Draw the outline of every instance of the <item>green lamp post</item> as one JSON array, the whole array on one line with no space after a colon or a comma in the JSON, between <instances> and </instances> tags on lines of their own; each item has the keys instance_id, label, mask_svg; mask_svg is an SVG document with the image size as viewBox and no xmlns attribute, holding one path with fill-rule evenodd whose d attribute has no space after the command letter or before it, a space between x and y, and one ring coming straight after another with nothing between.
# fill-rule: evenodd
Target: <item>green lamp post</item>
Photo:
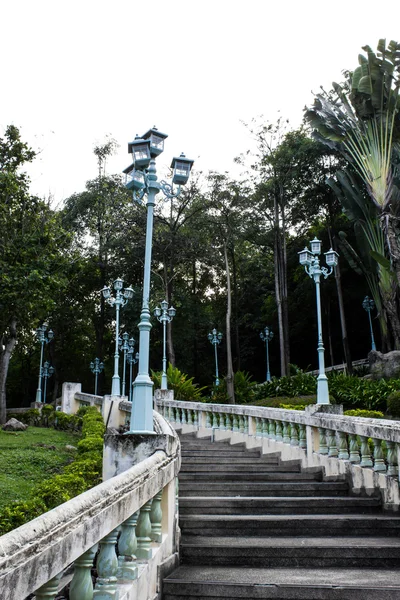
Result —
<instances>
[{"instance_id":1,"label":"green lamp post","mask_svg":"<svg viewBox=\"0 0 400 600\"><path fill-rule=\"evenodd\" d=\"M154 315L163 326L163 362L161 384L161 390L168 390L167 377L167 369L166 346L166 329L167 323L170 323L173 319L176 313L176 309L173 307L168 307L168 302L165 300L161 302L161 307L156 307L154 311Z\"/></svg>"},{"instance_id":2,"label":"green lamp post","mask_svg":"<svg viewBox=\"0 0 400 600\"><path fill-rule=\"evenodd\" d=\"M266 381L269 382L271 381L270 369L269 364L269 343L273 338L274 334L267 325L264 330L260 332L260 337L262 340L266 345Z\"/></svg>"},{"instance_id":3,"label":"green lamp post","mask_svg":"<svg viewBox=\"0 0 400 600\"><path fill-rule=\"evenodd\" d=\"M97 395L98 387L98 375L102 372L104 368L104 365L97 356L94 360L94 361L90 362L90 368L91 372L95 375L95 387L94 394Z\"/></svg>"},{"instance_id":4,"label":"green lamp post","mask_svg":"<svg viewBox=\"0 0 400 600\"><path fill-rule=\"evenodd\" d=\"M48 378L52 376L54 374L55 370L53 366L50 366L50 362L46 361L45 360L42 371L42 376L44 380L43 391L43 403L46 403L47 387L47 382Z\"/></svg>"},{"instance_id":5,"label":"green lamp post","mask_svg":"<svg viewBox=\"0 0 400 600\"><path fill-rule=\"evenodd\" d=\"M36 333L37 339L41 346L40 357L40 362L39 373L38 386L36 394L36 402L42 402L42 395L41 384L43 371L42 366L43 361L44 345L50 343L54 337L54 333L51 329L46 333L48 327L47 323L44 323L36 329Z\"/></svg>"},{"instance_id":6,"label":"green lamp post","mask_svg":"<svg viewBox=\"0 0 400 600\"><path fill-rule=\"evenodd\" d=\"M368 314L369 318L370 331L371 339L371 349L372 351L376 351L376 346L374 338L373 328L372 325L371 312L375 307L375 303L373 299L369 298L368 294L364 299L362 303L362 307L365 309Z\"/></svg>"},{"instance_id":7,"label":"green lamp post","mask_svg":"<svg viewBox=\"0 0 400 600\"><path fill-rule=\"evenodd\" d=\"M137 363L139 359L139 353L134 351L135 346L135 342L134 338L130 338L128 343L129 349L126 355L126 360L129 365L130 371L130 375L128 400L132 402L133 398L133 390L132 383L133 383L132 379L133 365Z\"/></svg>"},{"instance_id":8,"label":"green lamp post","mask_svg":"<svg viewBox=\"0 0 400 600\"><path fill-rule=\"evenodd\" d=\"M218 388L220 382L219 379L218 364L217 347L221 342L223 335L221 332L216 332L218 331L214 328L211 333L208 334L208 339L213 346L214 346L215 360L215 369L216 371L215 384Z\"/></svg>"}]
</instances>

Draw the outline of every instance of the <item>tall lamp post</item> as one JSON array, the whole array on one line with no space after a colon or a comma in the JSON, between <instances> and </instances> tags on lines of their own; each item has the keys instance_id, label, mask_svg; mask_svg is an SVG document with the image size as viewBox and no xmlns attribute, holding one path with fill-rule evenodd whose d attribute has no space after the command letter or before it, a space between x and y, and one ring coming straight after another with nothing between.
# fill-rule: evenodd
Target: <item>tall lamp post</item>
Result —
<instances>
[{"instance_id":1,"label":"tall lamp post","mask_svg":"<svg viewBox=\"0 0 400 600\"><path fill-rule=\"evenodd\" d=\"M42 402L42 392L41 388L42 372L43 354L44 350L44 345L50 342L54 338L54 334L51 329L46 333L48 324L44 322L41 326L36 329L36 334L38 342L41 344L40 360L39 375L38 382L38 386L36 394L36 402Z\"/></svg>"},{"instance_id":2,"label":"tall lamp post","mask_svg":"<svg viewBox=\"0 0 400 600\"><path fill-rule=\"evenodd\" d=\"M371 349L372 351L376 351L376 346L374 338L372 323L371 315L371 311L375 308L375 304L373 299L369 298L368 294L364 299L362 303L362 307L365 309L368 314L369 318L370 331L371 337Z\"/></svg>"},{"instance_id":3,"label":"tall lamp post","mask_svg":"<svg viewBox=\"0 0 400 600\"><path fill-rule=\"evenodd\" d=\"M221 342L223 335L223 334L219 332L214 328L211 333L208 334L208 339L214 347L215 355L215 365L216 373L215 386L219 386L218 360L217 353L217 347Z\"/></svg>"},{"instance_id":4,"label":"tall lamp post","mask_svg":"<svg viewBox=\"0 0 400 600\"><path fill-rule=\"evenodd\" d=\"M161 307L156 307L154 311L154 315L163 326L163 360L161 384L161 390L168 390L167 377L167 369L166 346L166 329L167 323L170 323L173 319L176 313L176 309L172 306L168 308L168 302L165 300L161 302Z\"/></svg>"},{"instance_id":5,"label":"tall lamp post","mask_svg":"<svg viewBox=\"0 0 400 600\"><path fill-rule=\"evenodd\" d=\"M105 300L112 306L115 306L116 310L116 331L115 344L114 367L114 374L112 380L112 386L111 395L120 396L119 358L118 346L119 336L119 314L120 308L124 306L133 296L133 291L131 287L128 287L123 290L123 279L118 278L114 281L113 285L115 292L115 296L111 296L111 289L106 285L101 291Z\"/></svg>"},{"instance_id":6,"label":"tall lamp post","mask_svg":"<svg viewBox=\"0 0 400 600\"><path fill-rule=\"evenodd\" d=\"M338 263L338 254L332 249L325 253L326 263L330 269L320 266L319 257L321 253L321 241L316 238L310 242L311 252L306 246L299 254L299 263L304 266L306 273L314 280L316 287L317 321L318 327L318 344L317 348L319 363L319 374L317 380L317 404L329 404L329 397L328 380L325 373L324 352L322 333L321 302L320 293L320 279L322 274L325 279L333 273L333 269Z\"/></svg>"},{"instance_id":7,"label":"tall lamp post","mask_svg":"<svg viewBox=\"0 0 400 600\"><path fill-rule=\"evenodd\" d=\"M120 337L119 340L119 347L120 351L123 351L123 367L122 390L122 396L125 396L126 376L126 359L127 353L129 350L129 343L128 345L129 338L129 334L125 332L122 336L122 340Z\"/></svg>"},{"instance_id":8,"label":"tall lamp post","mask_svg":"<svg viewBox=\"0 0 400 600\"><path fill-rule=\"evenodd\" d=\"M274 334L267 325L264 330L260 332L260 337L262 340L266 345L266 364L267 368L266 373L266 381L269 382L271 381L270 369L269 364L269 343L273 338Z\"/></svg>"},{"instance_id":9,"label":"tall lamp post","mask_svg":"<svg viewBox=\"0 0 400 600\"><path fill-rule=\"evenodd\" d=\"M98 385L98 375L102 372L104 368L104 365L97 356L94 360L94 361L90 362L90 368L91 372L95 375L95 389L94 394L97 395Z\"/></svg>"},{"instance_id":10,"label":"tall lamp post","mask_svg":"<svg viewBox=\"0 0 400 600\"><path fill-rule=\"evenodd\" d=\"M50 366L50 362L46 361L45 360L42 371L42 375L44 380L43 398L43 402L46 403L46 394L47 382L48 378L52 376L53 375L55 371L54 367Z\"/></svg>"},{"instance_id":11,"label":"tall lamp post","mask_svg":"<svg viewBox=\"0 0 400 600\"><path fill-rule=\"evenodd\" d=\"M139 359L139 352L134 353L135 342L134 338L130 338L128 343L129 349L126 356L126 360L129 365L130 369L130 373L129 390L128 398L132 403L133 397L132 374L133 365L137 363Z\"/></svg>"},{"instance_id":12,"label":"tall lamp post","mask_svg":"<svg viewBox=\"0 0 400 600\"><path fill-rule=\"evenodd\" d=\"M166 135L153 128L144 134L142 138L136 137L134 141L128 144L128 152L132 153L133 163L124 172L126 176L126 187L133 191L133 197L135 201L141 202L146 195L147 216L142 307L139 326L139 364L138 373L134 383L135 402L132 403L132 413L130 421L130 433L154 433L153 422L153 384L149 375L149 356L150 334L151 327L149 303L153 224L153 217L155 202L155 195L162 191L166 199L172 199L178 197L181 191L181 185L186 185L194 161L187 158L183 155L173 158L171 165L173 172L172 185L162 181L157 181L156 166L155 158L163 152ZM175 191L173 187L174 184L179 186Z\"/></svg>"}]
</instances>

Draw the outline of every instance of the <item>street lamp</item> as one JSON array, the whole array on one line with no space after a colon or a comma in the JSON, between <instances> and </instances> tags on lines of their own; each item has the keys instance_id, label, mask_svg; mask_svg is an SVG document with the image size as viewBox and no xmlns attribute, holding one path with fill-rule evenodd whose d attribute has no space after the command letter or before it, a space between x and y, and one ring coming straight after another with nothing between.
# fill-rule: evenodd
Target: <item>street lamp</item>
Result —
<instances>
[{"instance_id":1,"label":"street lamp","mask_svg":"<svg viewBox=\"0 0 400 600\"><path fill-rule=\"evenodd\" d=\"M145 133L142 138L136 137L134 141L128 144L128 152L132 153L133 163L124 171L126 175L126 187L133 191L133 197L135 201L141 202L145 195L147 196L147 217L144 268L143 297L139 327L139 364L138 373L134 383L135 400L132 404L132 413L130 423L130 433L154 433L153 424L153 384L149 375L149 351L151 326L149 304L153 224L153 217L156 194L162 191L166 199L172 199L178 197L181 192L181 185L186 184L194 161L187 158L183 155L172 160L171 167L173 171L172 185L162 181L157 181L156 166L155 158L164 150L164 142L168 135L159 132L155 127ZM179 186L175 191L174 184Z\"/></svg>"},{"instance_id":2,"label":"street lamp","mask_svg":"<svg viewBox=\"0 0 400 600\"><path fill-rule=\"evenodd\" d=\"M326 263L330 270L325 267L321 267L318 258L321 253L321 241L316 238L310 242L311 252L306 246L299 254L299 263L304 266L306 272L314 281L316 285L317 321L318 327L318 344L317 348L319 361L319 374L317 380L317 404L329 404L329 397L328 380L325 373L324 356L324 350L322 334L321 304L320 293L320 278L322 274L325 279L332 274L334 268L338 263L338 253L331 249L325 253Z\"/></svg>"},{"instance_id":3,"label":"street lamp","mask_svg":"<svg viewBox=\"0 0 400 600\"><path fill-rule=\"evenodd\" d=\"M104 368L104 365L97 356L94 360L94 361L90 362L90 368L91 372L95 375L95 389L94 394L97 395L98 383L98 375L102 372Z\"/></svg>"},{"instance_id":4,"label":"street lamp","mask_svg":"<svg viewBox=\"0 0 400 600\"><path fill-rule=\"evenodd\" d=\"M217 353L217 347L221 342L223 335L223 334L219 332L214 328L211 333L208 334L208 340L214 345L215 355L215 365L216 373L215 386L219 386L218 362Z\"/></svg>"},{"instance_id":5,"label":"street lamp","mask_svg":"<svg viewBox=\"0 0 400 600\"><path fill-rule=\"evenodd\" d=\"M372 323L371 316L371 311L375 308L375 304L373 299L369 298L368 294L364 299L362 303L362 307L367 311L369 318L370 329L371 339L371 349L372 351L376 351L376 346L374 338Z\"/></svg>"},{"instance_id":6,"label":"street lamp","mask_svg":"<svg viewBox=\"0 0 400 600\"><path fill-rule=\"evenodd\" d=\"M46 402L46 397L47 379L53 375L55 371L54 367L50 366L50 362L46 361L45 360L42 371L42 376L44 380L43 401L45 404Z\"/></svg>"},{"instance_id":7,"label":"street lamp","mask_svg":"<svg viewBox=\"0 0 400 600\"><path fill-rule=\"evenodd\" d=\"M117 278L114 282L113 286L115 291L115 296L111 296L111 289L106 285L101 291L106 302L110 305L116 307L116 333L115 344L114 367L114 374L112 380L112 386L111 395L120 396L120 379L118 370L119 368L119 354L118 350L119 330L119 315L120 307L125 305L133 296L133 291L131 287L128 287L123 290L123 279Z\"/></svg>"},{"instance_id":8,"label":"street lamp","mask_svg":"<svg viewBox=\"0 0 400 600\"><path fill-rule=\"evenodd\" d=\"M260 332L260 337L262 341L266 343L266 362L267 368L266 377L266 381L269 382L271 381L271 378L269 366L269 343L272 339L274 335L274 333L270 330L268 326L266 326L264 330Z\"/></svg>"},{"instance_id":9,"label":"street lamp","mask_svg":"<svg viewBox=\"0 0 400 600\"><path fill-rule=\"evenodd\" d=\"M129 347L126 357L126 361L130 367L130 374L129 391L128 398L131 403L133 398L132 377L132 369L133 365L137 363L139 359L139 352L134 353L135 339L131 337L128 343Z\"/></svg>"},{"instance_id":10,"label":"street lamp","mask_svg":"<svg viewBox=\"0 0 400 600\"><path fill-rule=\"evenodd\" d=\"M47 327L47 323L43 323L42 325L36 329L36 334L38 342L41 344L40 363L39 373L38 386L36 394L36 402L42 402L42 392L41 388L42 370L43 357L44 345L50 342L54 338L54 334L52 330L49 330L46 335Z\"/></svg>"},{"instance_id":11,"label":"street lamp","mask_svg":"<svg viewBox=\"0 0 400 600\"><path fill-rule=\"evenodd\" d=\"M129 334L125 332L122 336L122 340L120 337L119 340L119 347L120 351L123 351L123 369L122 390L122 396L125 396L126 371L126 357L127 353L129 350L129 343L128 345L129 338Z\"/></svg>"},{"instance_id":12,"label":"street lamp","mask_svg":"<svg viewBox=\"0 0 400 600\"><path fill-rule=\"evenodd\" d=\"M167 379L167 375L166 371L167 369L166 346L166 325L172 321L176 313L176 309L172 306L168 308L168 302L165 300L161 302L161 307L156 307L154 311L154 315L163 325L163 362L161 384L161 390L168 390Z\"/></svg>"}]
</instances>

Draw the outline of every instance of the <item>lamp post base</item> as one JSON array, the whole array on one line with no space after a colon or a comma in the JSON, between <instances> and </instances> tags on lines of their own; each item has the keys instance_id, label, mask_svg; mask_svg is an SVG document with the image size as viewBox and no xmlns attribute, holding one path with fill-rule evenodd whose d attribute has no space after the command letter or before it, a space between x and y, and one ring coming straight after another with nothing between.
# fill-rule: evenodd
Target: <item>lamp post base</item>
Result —
<instances>
[{"instance_id":1,"label":"lamp post base","mask_svg":"<svg viewBox=\"0 0 400 600\"><path fill-rule=\"evenodd\" d=\"M153 421L153 383L148 375L138 375L134 383L133 390L133 397L130 427L129 433L144 433L148 434L154 432Z\"/></svg>"},{"instance_id":2,"label":"lamp post base","mask_svg":"<svg viewBox=\"0 0 400 600\"><path fill-rule=\"evenodd\" d=\"M41 405L42 401L42 393L40 389L38 389L36 393L35 403L36 401L36 403L40 403Z\"/></svg>"},{"instance_id":3,"label":"lamp post base","mask_svg":"<svg viewBox=\"0 0 400 600\"><path fill-rule=\"evenodd\" d=\"M121 395L120 388L120 377L115 375L114 375L112 379L112 384L111 395L114 396L119 396Z\"/></svg>"},{"instance_id":4,"label":"lamp post base","mask_svg":"<svg viewBox=\"0 0 400 600\"><path fill-rule=\"evenodd\" d=\"M323 404L325 405L330 404L329 399L328 379L325 374L323 375L319 375L317 379L317 404Z\"/></svg>"}]
</instances>

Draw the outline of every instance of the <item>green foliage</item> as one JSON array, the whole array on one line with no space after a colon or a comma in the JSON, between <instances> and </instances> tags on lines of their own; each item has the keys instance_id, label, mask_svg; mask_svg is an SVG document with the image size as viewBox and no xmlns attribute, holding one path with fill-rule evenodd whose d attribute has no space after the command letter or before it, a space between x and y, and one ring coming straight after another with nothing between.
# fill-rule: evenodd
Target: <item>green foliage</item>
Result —
<instances>
[{"instance_id":1,"label":"green foliage","mask_svg":"<svg viewBox=\"0 0 400 600\"><path fill-rule=\"evenodd\" d=\"M389 395L394 391L400 390L400 380L396 379L387 380L383 379L377 380L372 380L360 379L354 376L349 376L343 373L333 373L329 375L329 389L335 398L338 404L342 404L347 408L355 407L371 410L386 410L386 401Z\"/></svg>"},{"instance_id":2,"label":"green foliage","mask_svg":"<svg viewBox=\"0 0 400 600\"><path fill-rule=\"evenodd\" d=\"M79 454L83 454L87 452L98 452L102 451L103 445L103 438L99 436L89 436L81 440L78 444L78 450Z\"/></svg>"},{"instance_id":3,"label":"green foliage","mask_svg":"<svg viewBox=\"0 0 400 600\"><path fill-rule=\"evenodd\" d=\"M296 407L302 407L298 410L303 410L305 406L317 403L316 402L316 396L310 396L306 397L285 397L263 398L255 402L254 406L281 408L289 406L293 408L290 409L296 410L295 406Z\"/></svg>"},{"instance_id":4,"label":"green foliage","mask_svg":"<svg viewBox=\"0 0 400 600\"><path fill-rule=\"evenodd\" d=\"M385 414L380 411L369 410L359 409L354 409L350 410L344 411L344 415L348 416L359 417L369 418L373 419L377 419L384 418Z\"/></svg>"},{"instance_id":5,"label":"green foliage","mask_svg":"<svg viewBox=\"0 0 400 600\"><path fill-rule=\"evenodd\" d=\"M84 492L88 487L87 482L85 482L84 478L74 473L69 473L67 474L57 475L46 481L38 485L35 490L35 497L39 498L49 510L59 505Z\"/></svg>"},{"instance_id":6,"label":"green foliage","mask_svg":"<svg viewBox=\"0 0 400 600\"><path fill-rule=\"evenodd\" d=\"M89 488L101 483L102 471L102 456L97 452L87 452L82 456L64 469L64 473L69 474L83 478Z\"/></svg>"},{"instance_id":7,"label":"green foliage","mask_svg":"<svg viewBox=\"0 0 400 600\"><path fill-rule=\"evenodd\" d=\"M278 408L289 410L301 410L301 411L305 410L305 404L280 404Z\"/></svg>"},{"instance_id":8,"label":"green foliage","mask_svg":"<svg viewBox=\"0 0 400 600\"><path fill-rule=\"evenodd\" d=\"M196 402L200 402L204 401L202 393L206 388L197 386L199 385L193 382L194 378L183 373L177 368L168 363L167 374L168 388L174 391L175 400L191 401ZM152 379L156 388L161 388L161 380L162 372L156 372L152 371Z\"/></svg>"},{"instance_id":9,"label":"green foliage","mask_svg":"<svg viewBox=\"0 0 400 600\"><path fill-rule=\"evenodd\" d=\"M389 394L387 398L387 411L392 417L396 419L400 418L400 389L399 391L395 391Z\"/></svg>"},{"instance_id":10,"label":"green foliage","mask_svg":"<svg viewBox=\"0 0 400 600\"><path fill-rule=\"evenodd\" d=\"M316 390L316 377L312 375L301 372L297 372L295 375L278 378L274 376L271 381L258 385L254 388L253 397L255 402L263 398L283 396L290 398L303 395L306 396L315 394Z\"/></svg>"}]
</instances>

